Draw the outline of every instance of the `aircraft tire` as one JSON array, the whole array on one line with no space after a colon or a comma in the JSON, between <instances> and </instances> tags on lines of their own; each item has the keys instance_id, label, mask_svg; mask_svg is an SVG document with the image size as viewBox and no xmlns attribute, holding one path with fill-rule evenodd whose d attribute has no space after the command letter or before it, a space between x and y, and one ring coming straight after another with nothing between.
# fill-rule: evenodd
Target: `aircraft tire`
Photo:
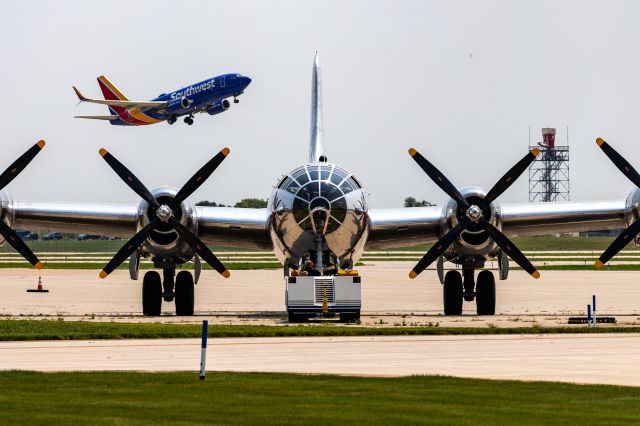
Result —
<instances>
[{"instance_id":1,"label":"aircraft tire","mask_svg":"<svg viewBox=\"0 0 640 426\"><path fill-rule=\"evenodd\" d=\"M175 286L175 301L176 315L181 316L190 316L194 314L194 280L192 274L187 271L181 271L177 274Z\"/></svg>"},{"instance_id":2,"label":"aircraft tire","mask_svg":"<svg viewBox=\"0 0 640 426\"><path fill-rule=\"evenodd\" d=\"M477 315L495 315L496 294L495 283L495 279L493 273L487 270L483 270L478 274L476 286L476 295Z\"/></svg>"},{"instance_id":3,"label":"aircraft tire","mask_svg":"<svg viewBox=\"0 0 640 426\"><path fill-rule=\"evenodd\" d=\"M143 314L149 316L159 316L161 312L162 298L162 285L160 275L157 271L149 271L145 273L143 280L142 295Z\"/></svg>"},{"instance_id":4,"label":"aircraft tire","mask_svg":"<svg viewBox=\"0 0 640 426\"><path fill-rule=\"evenodd\" d=\"M453 270L446 272L443 289L444 315L462 315L463 295L463 288L461 275L458 271Z\"/></svg>"}]
</instances>

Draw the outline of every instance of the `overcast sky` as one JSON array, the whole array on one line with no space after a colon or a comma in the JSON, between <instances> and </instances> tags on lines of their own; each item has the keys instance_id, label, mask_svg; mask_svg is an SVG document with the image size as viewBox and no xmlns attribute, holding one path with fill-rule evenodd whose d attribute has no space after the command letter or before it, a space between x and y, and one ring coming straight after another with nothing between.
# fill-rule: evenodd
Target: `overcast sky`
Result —
<instances>
[{"instance_id":1,"label":"overcast sky","mask_svg":"<svg viewBox=\"0 0 640 426\"><path fill-rule=\"evenodd\" d=\"M244 197L267 198L279 176L304 162L308 158L311 70L314 53L318 49L322 67L326 151L329 159L353 172L369 191L371 207L400 207L406 195L441 203L446 197L410 159L406 149L413 146L438 166L457 186L478 185L488 188L527 152L529 127L535 143L543 126L559 127L559 142L564 144L569 127L571 158L571 200L623 199L633 187L595 145L595 137L603 137L640 169L640 2L535 1L271 1L70 1L40 2L23 0L3 2L3 23L0 27L0 78L3 90L0 169L4 168L41 137L48 146L7 189L15 200L138 202L137 196L123 184L97 153L104 146L150 187L165 185L180 187L205 161L227 145L232 154L191 199L232 203ZM254 79L239 103L218 116L196 115L194 126L161 124L139 127L112 126L105 122L73 119L73 115L107 115L107 107L88 104L79 105L70 85L75 84L88 96L101 97L95 77L105 73L130 99L141 100L226 72L239 72ZM525 174L498 201L527 202L528 182Z\"/></svg>"}]
</instances>

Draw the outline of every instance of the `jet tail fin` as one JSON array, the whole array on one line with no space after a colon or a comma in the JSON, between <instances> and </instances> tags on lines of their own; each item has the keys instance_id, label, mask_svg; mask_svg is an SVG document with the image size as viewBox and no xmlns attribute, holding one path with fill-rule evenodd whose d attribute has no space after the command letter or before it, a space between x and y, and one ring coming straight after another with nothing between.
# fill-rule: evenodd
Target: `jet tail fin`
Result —
<instances>
[{"instance_id":1,"label":"jet tail fin","mask_svg":"<svg viewBox=\"0 0 640 426\"><path fill-rule=\"evenodd\" d=\"M321 80L320 67L318 54L316 51L312 72L312 86L311 109L311 135L309 161L314 162L326 161L324 146L323 131L322 106Z\"/></svg>"},{"instance_id":2,"label":"jet tail fin","mask_svg":"<svg viewBox=\"0 0 640 426\"><path fill-rule=\"evenodd\" d=\"M102 75L97 78L100 87L104 96L105 100L116 100L127 101L129 100L108 78Z\"/></svg>"}]
</instances>

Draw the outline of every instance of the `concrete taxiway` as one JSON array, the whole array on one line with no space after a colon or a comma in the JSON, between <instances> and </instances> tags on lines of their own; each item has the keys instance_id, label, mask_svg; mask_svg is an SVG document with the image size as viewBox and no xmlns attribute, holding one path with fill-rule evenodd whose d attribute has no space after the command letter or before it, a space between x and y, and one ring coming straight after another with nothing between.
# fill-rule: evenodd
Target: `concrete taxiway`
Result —
<instances>
[{"instance_id":1,"label":"concrete taxiway","mask_svg":"<svg viewBox=\"0 0 640 426\"><path fill-rule=\"evenodd\" d=\"M413 281L406 275L412 264L405 262L387 262L360 268L363 279L362 302L362 324L391 326L436 323L440 325L484 326L491 324L502 326L530 325L535 322L544 325L565 325L569 315L584 315L592 294L598 295L598 314L615 316L620 324L640 324L640 279L637 271L541 271L542 277L537 281L521 271L511 271L508 281L497 281L497 316L479 317L475 315L475 303L465 302L463 317L442 317L442 288L434 271L426 271ZM163 317L146 318L141 316L141 280L131 282L127 271L116 271L103 281L94 270L59 270L1 269L0 276L0 315L8 317L61 317L70 319L132 321L197 322L206 317L213 323L268 324L285 324L284 287L281 270L261 270L233 271L230 279L224 279L212 271L204 271L196 290L196 317L175 317L173 303L163 303ZM27 293L26 289L36 287L39 274L50 293Z\"/></svg>"},{"instance_id":2,"label":"concrete taxiway","mask_svg":"<svg viewBox=\"0 0 640 426\"><path fill-rule=\"evenodd\" d=\"M282 372L380 376L400 376L422 374L434 374L481 378L554 381L640 386L640 374L636 361L640 358L640 334L606 334L602 335L472 336L414 336L305 338L229 338L209 340L207 366L209 371ZM0 342L0 370L19 369L45 371L133 370L138 371L194 371L194 381L199 368L200 352L200 339L172 339L166 340L77 341L63 342Z\"/></svg>"}]
</instances>

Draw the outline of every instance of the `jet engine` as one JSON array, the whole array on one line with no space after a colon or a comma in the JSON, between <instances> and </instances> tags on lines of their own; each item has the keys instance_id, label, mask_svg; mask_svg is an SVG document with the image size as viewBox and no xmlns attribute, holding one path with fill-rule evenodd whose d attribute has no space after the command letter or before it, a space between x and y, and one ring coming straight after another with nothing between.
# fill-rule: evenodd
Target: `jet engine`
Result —
<instances>
[{"instance_id":1,"label":"jet engine","mask_svg":"<svg viewBox=\"0 0 640 426\"><path fill-rule=\"evenodd\" d=\"M225 111L230 108L230 102L226 99L225 99L220 102L215 103L206 109L207 113L211 115L215 115Z\"/></svg>"},{"instance_id":2,"label":"jet engine","mask_svg":"<svg viewBox=\"0 0 640 426\"><path fill-rule=\"evenodd\" d=\"M168 114L176 114L182 112L191 106L192 102L187 97L183 97L179 98L175 98L170 101L167 106L166 110Z\"/></svg>"}]
</instances>

